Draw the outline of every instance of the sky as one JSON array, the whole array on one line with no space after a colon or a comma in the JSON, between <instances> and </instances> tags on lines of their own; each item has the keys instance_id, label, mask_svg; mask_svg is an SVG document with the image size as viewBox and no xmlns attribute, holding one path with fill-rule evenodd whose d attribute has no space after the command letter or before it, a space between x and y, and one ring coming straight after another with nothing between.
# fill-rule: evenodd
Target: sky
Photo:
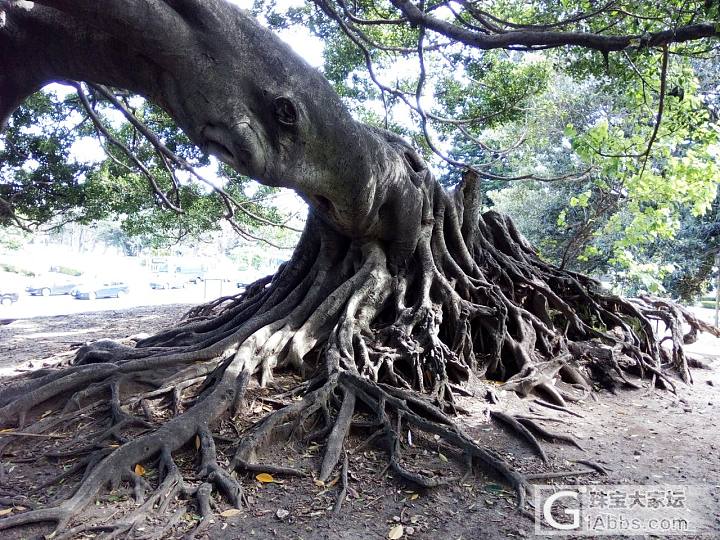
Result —
<instances>
[{"instance_id":1,"label":"sky","mask_svg":"<svg viewBox=\"0 0 720 540\"><path fill-rule=\"evenodd\" d=\"M313 67L320 68L323 64L323 50L324 48L322 40L298 28L295 29L285 30L274 33L294 49L293 50ZM277 0L275 4L281 12L289 8L301 7L306 4L304 0ZM251 10L253 4L252 0L227 0L229 3L237 5L246 10Z\"/></svg>"}]
</instances>

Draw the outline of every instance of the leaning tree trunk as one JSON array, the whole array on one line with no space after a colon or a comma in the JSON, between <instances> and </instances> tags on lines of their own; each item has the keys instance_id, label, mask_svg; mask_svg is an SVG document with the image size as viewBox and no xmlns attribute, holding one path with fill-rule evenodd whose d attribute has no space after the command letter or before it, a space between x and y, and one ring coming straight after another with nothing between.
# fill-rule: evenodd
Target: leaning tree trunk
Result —
<instances>
[{"instance_id":1,"label":"leaning tree trunk","mask_svg":"<svg viewBox=\"0 0 720 540\"><path fill-rule=\"evenodd\" d=\"M164 509L175 494L195 494L202 516L210 515L209 495L214 487L236 505L243 503L242 487L232 470L301 474L298 470L262 463L261 451L274 440L296 434L326 441L318 479L327 481L340 461L351 424L368 431L370 439L385 443L391 468L401 477L428 488L443 482L402 464L402 430L440 436L471 467L475 464L499 474L523 496L526 480L483 443L474 442L453 422L456 398L468 381L494 380L521 395L538 394L559 408L591 391L593 385L634 384L626 374L648 376L656 384L673 387L665 371L670 367L689 381L688 362L681 345L706 326L681 309L657 299L629 301L604 293L593 279L545 264L508 218L493 212L481 214L476 177L469 173L452 193L444 189L409 145L393 134L355 122L324 78L242 10L218 0L42 0L36 3L0 1L0 118L6 118L25 97L50 81L85 81L129 89L164 107L194 142L238 170L266 184L294 188L310 206L308 223L291 260L273 276L253 284L241 295L195 309L183 323L129 347L105 340L81 349L70 368L43 371L9 382L0 393L0 423L38 434L93 414L100 431L78 434L63 454L82 456L68 474L85 471L73 496L57 505L0 520L0 528L50 520L63 529L106 486L130 480L140 501L149 487L153 495L116 526L130 528L149 511ZM266 386L280 370L295 370L304 381L290 393L296 398L238 435L229 469L219 465L212 431L222 417L243 415L247 390L255 378ZM172 454L193 440L201 454L199 486L185 482ZM529 421L496 413L496 418L543 453L529 429L545 438L553 435ZM133 470L136 463L158 461L159 485L151 486ZM38 419L37 405L61 397L68 403L59 413ZM660 319L670 330L670 348L659 346L650 319ZM170 394L174 407L170 418L160 419L151 405ZM691 334L682 335L681 319L691 324ZM96 445L110 439L121 443L97 449Z\"/></svg>"}]
</instances>

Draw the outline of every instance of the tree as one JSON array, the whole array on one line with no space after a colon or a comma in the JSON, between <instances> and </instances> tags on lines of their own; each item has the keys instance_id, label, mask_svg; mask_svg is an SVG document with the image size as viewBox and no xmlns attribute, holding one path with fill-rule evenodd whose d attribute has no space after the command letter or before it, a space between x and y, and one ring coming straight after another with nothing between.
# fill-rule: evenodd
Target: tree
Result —
<instances>
[{"instance_id":1,"label":"tree","mask_svg":"<svg viewBox=\"0 0 720 540\"><path fill-rule=\"evenodd\" d=\"M74 494L59 504L2 519L1 528L47 520L63 528L106 486L129 480L139 501L149 487L153 495L113 526L121 532L145 518L159 501L183 492L195 496L202 516L210 516L209 497L214 487L234 505L242 504L242 485L229 472L236 470L302 475L300 470L263 461L262 450L298 430L326 442L318 479L325 482L343 458L343 447L354 420L386 444L389 466L403 479L430 488L444 481L402 464L403 433L409 428L420 445L435 434L470 465L494 471L516 490L522 505L527 480L494 452L469 438L454 424L455 398L470 379L502 381L506 389L525 395L537 392L560 408L599 381L606 385L634 384L628 374L650 375L659 386L674 388L668 369L690 380L684 345L701 329L720 334L678 307L654 298L631 301L607 294L591 278L544 263L508 218L494 212L481 213L480 178L494 175L469 167L455 191L445 190L413 147L392 132L356 121L327 81L247 13L221 0L118 1L43 0L36 2L3 2L0 68L0 118L5 118L30 94L50 81L70 80L127 89L164 108L193 142L239 172L267 185L293 188L310 204L309 220L292 258L273 276L260 280L239 295L192 310L182 324L128 346L105 340L80 349L72 366L12 381L0 394L0 421L37 434L60 421L73 426L88 412L108 429L99 434L78 433L65 451L82 457L63 476L86 470ZM622 24L617 35L601 29L613 12L605 10L576 14L557 24L548 22L547 14L521 11L516 17L536 20L538 24L507 22L466 2L458 15L402 0L339 15L332 5L319 0L318 5L368 57L367 46L347 24L370 11L402 34L422 56L426 35L440 36L470 49L525 49L570 46L610 53L631 47L660 48L664 67L673 44L718 36L714 22L694 22L640 33ZM298 373L302 380L288 393L277 395L282 406L238 435L229 469L219 465L213 430L224 416L242 414L252 380L267 386L282 369ZM187 483L172 456L193 441L200 455L200 485ZM533 423L496 412L493 417L544 455L534 435L553 437ZM67 396L67 408L44 419L36 414L39 403ZM661 320L671 331L671 348L660 348L650 321ZM150 487L136 466L156 460L161 482ZM428 126L421 99L424 75L422 69L413 96L423 127ZM176 396L168 416L157 397ZM93 444L115 437L118 445L95 451ZM394 98L412 102L407 91L388 88ZM662 27L669 15L659 11L652 20ZM693 330L683 337L680 320L686 320Z\"/></svg>"},{"instance_id":2,"label":"tree","mask_svg":"<svg viewBox=\"0 0 720 540\"><path fill-rule=\"evenodd\" d=\"M661 261L674 265L675 271L668 275L663 281L664 287L675 297L688 301L695 301L698 296L707 291L713 277L713 269L716 255L720 250L720 200L716 199L711 211L700 217L695 216L688 212L683 216L681 228L678 235L672 242L664 241L649 247L647 258Z\"/></svg>"}]
</instances>

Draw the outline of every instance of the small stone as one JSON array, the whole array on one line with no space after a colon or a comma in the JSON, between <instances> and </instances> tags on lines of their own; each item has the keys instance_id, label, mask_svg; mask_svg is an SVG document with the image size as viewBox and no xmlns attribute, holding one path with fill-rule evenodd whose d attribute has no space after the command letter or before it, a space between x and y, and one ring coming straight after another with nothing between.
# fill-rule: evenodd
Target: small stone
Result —
<instances>
[{"instance_id":1,"label":"small stone","mask_svg":"<svg viewBox=\"0 0 720 540\"><path fill-rule=\"evenodd\" d=\"M278 509L276 513L276 517L281 520L287 517L290 513L288 510L281 508L279 509Z\"/></svg>"},{"instance_id":2,"label":"small stone","mask_svg":"<svg viewBox=\"0 0 720 540\"><path fill-rule=\"evenodd\" d=\"M404 530L407 535L413 535L415 531L415 528L411 526L407 526L409 527L405 527Z\"/></svg>"}]
</instances>

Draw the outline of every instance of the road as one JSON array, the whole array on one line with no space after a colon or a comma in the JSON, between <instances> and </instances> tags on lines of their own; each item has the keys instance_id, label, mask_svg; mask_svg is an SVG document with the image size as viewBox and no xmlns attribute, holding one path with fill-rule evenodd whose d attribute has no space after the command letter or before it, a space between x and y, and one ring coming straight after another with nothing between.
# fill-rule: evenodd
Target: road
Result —
<instances>
[{"instance_id":1,"label":"road","mask_svg":"<svg viewBox=\"0 0 720 540\"><path fill-rule=\"evenodd\" d=\"M108 298L92 300L78 300L69 295L61 295L46 297L22 294L19 301L9 306L0 306L0 319L16 319L112 310L125 309L142 306L177 304L198 304L211 300L220 296L234 294L241 291L232 283L225 282L221 284L220 280L207 280L206 282L193 285L189 284L184 289L154 290L148 287L137 288L131 289L130 294L120 298Z\"/></svg>"}]
</instances>

